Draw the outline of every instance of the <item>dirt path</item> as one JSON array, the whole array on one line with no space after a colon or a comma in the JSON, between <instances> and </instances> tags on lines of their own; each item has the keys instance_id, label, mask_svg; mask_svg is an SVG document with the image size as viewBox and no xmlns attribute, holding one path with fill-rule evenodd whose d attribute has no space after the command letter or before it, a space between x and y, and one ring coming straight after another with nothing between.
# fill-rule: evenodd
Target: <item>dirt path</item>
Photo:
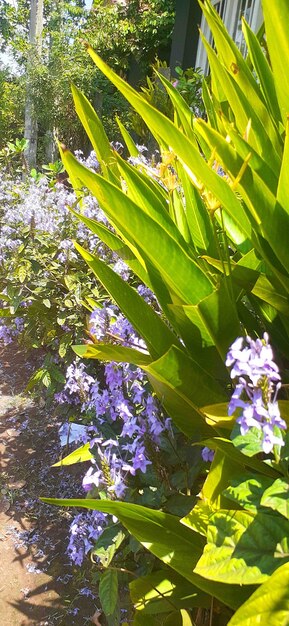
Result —
<instances>
[{"instance_id":1,"label":"dirt path","mask_svg":"<svg viewBox=\"0 0 289 626\"><path fill-rule=\"evenodd\" d=\"M60 452L57 434L59 425L55 416L47 416L47 411L23 395L23 390L31 374L31 369L27 364L28 356L13 346L0 349L0 443L1 465L0 490L0 616L3 626L66 626L85 624L96 607L86 601L81 611L81 597L75 610L75 597L79 597L71 566L65 553L68 529L72 513L42 504L39 500L39 495L50 495L71 497L71 477L65 469L51 469L51 464L57 459ZM78 585L86 584L83 575ZM79 572L74 572L76 579L80 577Z\"/></svg>"}]
</instances>

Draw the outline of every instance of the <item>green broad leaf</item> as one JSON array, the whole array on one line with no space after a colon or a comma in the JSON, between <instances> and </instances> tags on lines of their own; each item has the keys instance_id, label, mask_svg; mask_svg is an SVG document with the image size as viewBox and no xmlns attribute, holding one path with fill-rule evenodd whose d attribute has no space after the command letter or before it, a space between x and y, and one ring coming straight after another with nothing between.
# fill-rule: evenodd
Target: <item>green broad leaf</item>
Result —
<instances>
[{"instance_id":1,"label":"green broad leaf","mask_svg":"<svg viewBox=\"0 0 289 626\"><path fill-rule=\"evenodd\" d=\"M262 496L264 491L265 490L272 485L272 481L269 477L258 475L257 474L244 481L244 476L240 476L233 479L230 485L225 489L224 493L225 497L239 504L245 509L254 513L256 513L259 508L260 510ZM278 478L276 482L278 482Z\"/></svg>"},{"instance_id":2,"label":"green broad leaf","mask_svg":"<svg viewBox=\"0 0 289 626\"><path fill-rule=\"evenodd\" d=\"M245 109L246 101L249 103L255 117L263 128L262 133L268 136L277 153L280 153L281 145L281 141L276 126L273 121L264 102L262 94L256 81L240 51L235 43L228 33L217 11L215 11L210 2L206 2L203 11L212 32L214 40L214 44L217 50L218 56L223 63L227 71L230 78L227 82L228 89L230 82L235 81L238 86L240 93L246 96L242 104ZM257 135L260 129L253 117L248 114L247 119L252 119L252 129ZM232 88L229 92L223 82L222 86L228 97L229 103L232 105L228 94L232 95ZM232 106L235 113L236 124L238 125L238 110ZM262 138L256 137L257 142Z\"/></svg>"},{"instance_id":3,"label":"green broad leaf","mask_svg":"<svg viewBox=\"0 0 289 626\"><path fill-rule=\"evenodd\" d=\"M79 357L83 358L96 359L104 361L111 361L132 363L139 366L151 364L151 358L148 354L140 352L131 348L115 345L97 343L93 344L85 344L72 347L74 351Z\"/></svg>"},{"instance_id":4,"label":"green broad leaf","mask_svg":"<svg viewBox=\"0 0 289 626\"><path fill-rule=\"evenodd\" d=\"M98 259L76 243L75 246L105 288L137 331L144 339L153 358L157 357L164 353L174 343L178 344L178 340L161 319L154 311L141 297L134 289L119 276L106 264Z\"/></svg>"},{"instance_id":5,"label":"green broad leaf","mask_svg":"<svg viewBox=\"0 0 289 626\"><path fill-rule=\"evenodd\" d=\"M87 443L82 446L76 450L75 450L67 456L51 466L54 467L59 467L64 465L66 466L71 465L82 462L88 461L94 458L90 450L90 445L91 444Z\"/></svg>"},{"instance_id":6,"label":"green broad leaf","mask_svg":"<svg viewBox=\"0 0 289 626\"><path fill-rule=\"evenodd\" d=\"M287 123L289 91L289 75L284 71L284 67L288 67L289 59L289 43L287 26L289 22L289 6L287 0L277 0L273 3L268 0L263 0L262 6L264 17L266 33L266 41L274 78L276 91L283 122L284 128Z\"/></svg>"},{"instance_id":7,"label":"green broad leaf","mask_svg":"<svg viewBox=\"0 0 289 626\"><path fill-rule=\"evenodd\" d=\"M279 478L269 486L265 490L261 499L261 506L267 507L276 511L282 515L287 519L289 519L289 484L285 479Z\"/></svg>"},{"instance_id":8,"label":"green broad leaf","mask_svg":"<svg viewBox=\"0 0 289 626\"><path fill-rule=\"evenodd\" d=\"M200 190L208 189L216 198L236 223L244 234L249 238L251 230L250 224L241 204L233 191L228 185L206 162L200 153L194 142L190 141L170 120L152 106L131 87L108 67L96 53L89 47L88 52L98 67L118 89L143 118L147 124L152 133L161 138L175 153L179 159L185 166L187 172L195 186Z\"/></svg>"},{"instance_id":9,"label":"green broad leaf","mask_svg":"<svg viewBox=\"0 0 289 626\"><path fill-rule=\"evenodd\" d=\"M224 497L223 492L228 485L230 481L240 470L240 468L236 462L224 454L218 449L216 449L213 460L210 467L210 470L204 483L201 492L200 497L214 509L225 508L229 508L230 502Z\"/></svg>"},{"instance_id":10,"label":"green broad leaf","mask_svg":"<svg viewBox=\"0 0 289 626\"><path fill-rule=\"evenodd\" d=\"M127 185L127 194L130 199L161 226L165 231L183 247L186 248L186 244L181 233L169 215L168 208L168 197L164 197L159 191L157 187L152 183L150 178L131 165L119 156L117 160L120 173Z\"/></svg>"},{"instance_id":11,"label":"green broad leaf","mask_svg":"<svg viewBox=\"0 0 289 626\"><path fill-rule=\"evenodd\" d=\"M212 580L234 584L246 585L263 583L276 569L289 560L289 523L281 518L258 512L255 516L251 513L237 510L229 511L218 511L210 518L207 533L207 543L202 556L194 570L198 574Z\"/></svg>"},{"instance_id":12,"label":"green broad leaf","mask_svg":"<svg viewBox=\"0 0 289 626\"><path fill-rule=\"evenodd\" d=\"M239 424L236 423L231 434L232 443L242 454L248 457L252 457L258 454L262 453L263 449L262 445L263 439L263 435L261 430L257 428L253 427L249 431L246 435L242 435L241 433Z\"/></svg>"},{"instance_id":13,"label":"green broad leaf","mask_svg":"<svg viewBox=\"0 0 289 626\"><path fill-rule=\"evenodd\" d=\"M172 346L169 351L160 358L147 366L143 366L155 391L161 400L163 405L168 413L179 428L190 437L195 436L198 431L204 433L212 430L205 424L205 417L199 407L203 404L204 400L209 397L216 400L220 400L224 397L224 393L221 387L212 377L187 355L177 347Z\"/></svg>"},{"instance_id":14,"label":"green broad leaf","mask_svg":"<svg viewBox=\"0 0 289 626\"><path fill-rule=\"evenodd\" d=\"M179 332L186 346L199 363L201 359L204 348L212 347L216 350L210 334L203 321L199 313L197 306L186 305L182 306L169 304L169 308L175 318L175 325L179 330ZM207 368L209 369L209 364L207 364Z\"/></svg>"},{"instance_id":15,"label":"green broad leaf","mask_svg":"<svg viewBox=\"0 0 289 626\"><path fill-rule=\"evenodd\" d=\"M151 286L150 280L144 265L134 254L130 247L121 239L110 230L103 224L85 216L82 214L77 212L70 208L70 211L107 245L110 249L117 253L118 255L146 285Z\"/></svg>"},{"instance_id":16,"label":"green broad leaf","mask_svg":"<svg viewBox=\"0 0 289 626\"><path fill-rule=\"evenodd\" d=\"M184 609L180 610L182 611L176 611L167 616L162 623L162 626L194 626L196 622L193 622L189 612Z\"/></svg>"},{"instance_id":17,"label":"green broad leaf","mask_svg":"<svg viewBox=\"0 0 289 626\"><path fill-rule=\"evenodd\" d=\"M186 102L181 94L172 84L167 78L157 71L156 73L160 81L164 86L167 92L174 107L175 114L180 125L183 129L185 135L188 136L197 146L195 136L193 130L193 126L192 122L193 118L193 114L189 106Z\"/></svg>"},{"instance_id":18,"label":"green broad leaf","mask_svg":"<svg viewBox=\"0 0 289 626\"><path fill-rule=\"evenodd\" d=\"M100 576L99 589L99 597L103 611L107 617L113 614L116 608L118 597L118 574L116 570L112 569L108 569Z\"/></svg>"},{"instance_id":19,"label":"green broad leaf","mask_svg":"<svg viewBox=\"0 0 289 626\"><path fill-rule=\"evenodd\" d=\"M202 120L197 120L194 125L197 134L205 138L211 149L215 151L219 161L233 181L239 180L237 187L241 192L251 213L251 221L253 225L258 226L262 223L263 212L261 216L258 212L258 202L264 202L264 209L265 215L273 211L275 204L275 196L268 187L268 181L264 182L259 175L255 171L251 169L250 162L251 154L249 145L247 154L245 158L240 157L236 150L227 140L227 139L211 128ZM247 159L247 164L244 169L244 159ZM239 174L243 170L242 176Z\"/></svg>"},{"instance_id":20,"label":"green broad leaf","mask_svg":"<svg viewBox=\"0 0 289 626\"><path fill-rule=\"evenodd\" d=\"M244 19L243 21L242 27L244 36L250 57L257 76L260 82L260 86L262 90L265 101L273 119L277 122L282 120L278 102L274 80L274 76L265 56L257 37L246 22Z\"/></svg>"},{"instance_id":21,"label":"green broad leaf","mask_svg":"<svg viewBox=\"0 0 289 626\"><path fill-rule=\"evenodd\" d=\"M228 285L226 279L222 279L215 290L208 296L199 302L196 306L201 319L212 339L222 359L225 359L229 347L236 337L242 334L241 326L237 314L236 304L233 301L233 294L230 294ZM192 307L183 307L187 316L191 319L190 314Z\"/></svg>"},{"instance_id":22,"label":"green broad leaf","mask_svg":"<svg viewBox=\"0 0 289 626\"><path fill-rule=\"evenodd\" d=\"M118 173L115 158L115 156L103 127L102 123L95 110L88 100L76 86L72 84L71 88L75 106L75 109L82 124L90 140L98 160L101 165L103 175L118 184Z\"/></svg>"},{"instance_id":23,"label":"green broad leaf","mask_svg":"<svg viewBox=\"0 0 289 626\"><path fill-rule=\"evenodd\" d=\"M215 52L202 35L202 40L208 56L210 67L215 83L218 82L225 95L225 97L234 115L236 128L242 136L246 133L249 122L251 126L248 135L248 142L264 159L269 150L272 158L270 160L273 171L277 174L280 167L280 140L277 146L277 135L275 134L274 146L272 140L272 133L268 134L256 112L253 102L250 101L230 73L222 64ZM257 99L253 99L255 104ZM268 129L270 132L270 125ZM272 123L270 119L271 127Z\"/></svg>"},{"instance_id":24,"label":"green broad leaf","mask_svg":"<svg viewBox=\"0 0 289 626\"><path fill-rule=\"evenodd\" d=\"M65 168L67 172L69 179L70 182L74 190L76 196L78 200L79 206L82 207L83 203L83 191L82 187L83 187L82 183L77 176L71 169L69 170L65 164ZM61 160L62 160L64 166L64 157L67 149L65 148L67 147L62 144L58 143L58 148Z\"/></svg>"},{"instance_id":25,"label":"green broad leaf","mask_svg":"<svg viewBox=\"0 0 289 626\"><path fill-rule=\"evenodd\" d=\"M242 604L252 591L251 587L244 588L237 586L214 583L194 573L193 569L201 554L204 543L203 538L181 524L178 518L169 514L129 503L106 500L86 499L64 499L40 498L43 502L60 506L79 507L106 512L116 516L134 537L163 562L204 592L213 595L229 607L235 609Z\"/></svg>"},{"instance_id":26,"label":"green broad leaf","mask_svg":"<svg viewBox=\"0 0 289 626\"><path fill-rule=\"evenodd\" d=\"M261 275L257 280L252 290L252 294L274 307L277 311L289 317L289 304L288 293L285 292L280 285L276 286L276 281L269 280L265 275Z\"/></svg>"},{"instance_id":27,"label":"green broad leaf","mask_svg":"<svg viewBox=\"0 0 289 626\"><path fill-rule=\"evenodd\" d=\"M278 472L274 469L264 462L258 459L247 456L234 447L233 442L230 441L221 437L215 437L210 440L201 441L201 445L207 446L212 449L219 450L226 456L227 456L236 463L244 467L248 467L265 475L273 478L277 478Z\"/></svg>"},{"instance_id":28,"label":"green broad leaf","mask_svg":"<svg viewBox=\"0 0 289 626\"><path fill-rule=\"evenodd\" d=\"M194 622L193 622L189 612L184 609L183 609L179 612L181 612L182 624L182 626L194 626Z\"/></svg>"},{"instance_id":29,"label":"green broad leaf","mask_svg":"<svg viewBox=\"0 0 289 626\"><path fill-rule=\"evenodd\" d=\"M202 592L188 581L170 569L164 569L134 580L129 584L131 599L136 610L141 612L147 615L171 612L173 606L178 609L185 608L190 608L195 606L210 607L210 599L208 595Z\"/></svg>"},{"instance_id":30,"label":"green broad leaf","mask_svg":"<svg viewBox=\"0 0 289 626\"><path fill-rule=\"evenodd\" d=\"M209 521L210 516L214 513L214 509L206 502L202 500L199 500L192 510L184 517L181 519L181 523L197 532L202 535L206 537L207 535L207 529Z\"/></svg>"},{"instance_id":31,"label":"green broad leaf","mask_svg":"<svg viewBox=\"0 0 289 626\"><path fill-rule=\"evenodd\" d=\"M137 147L131 136L125 127L122 123L118 116L116 116L116 120L120 131L127 148L131 157L137 157L139 156L139 152Z\"/></svg>"},{"instance_id":32,"label":"green broad leaf","mask_svg":"<svg viewBox=\"0 0 289 626\"><path fill-rule=\"evenodd\" d=\"M184 393L181 393L177 388L176 390L160 378L159 374L154 375L147 372L149 380L156 394L170 417L177 426L187 437L194 438L199 434L204 436L204 432L209 436L212 432L210 427L206 425L201 412L196 405L187 398Z\"/></svg>"},{"instance_id":33,"label":"green broad leaf","mask_svg":"<svg viewBox=\"0 0 289 626\"><path fill-rule=\"evenodd\" d=\"M288 171L289 161L289 120L287 117L285 133L286 131L285 138L283 156L281 168L278 185L277 196L277 201L285 210L289 215L289 210L288 193L287 193L289 181L289 175Z\"/></svg>"},{"instance_id":34,"label":"green broad leaf","mask_svg":"<svg viewBox=\"0 0 289 626\"><path fill-rule=\"evenodd\" d=\"M181 516L185 515L191 508L196 501L196 497L193 495L185 495L181 493L176 493L173 495L168 497L163 508L165 511L174 515ZM177 461L177 455L176 458ZM200 463L201 465L201 460Z\"/></svg>"},{"instance_id":35,"label":"green broad leaf","mask_svg":"<svg viewBox=\"0 0 289 626\"><path fill-rule=\"evenodd\" d=\"M149 618L147 615L137 611L134 616L132 626L160 626L160 622L158 616L154 616L150 615ZM124 624L124 626L128 626L128 624Z\"/></svg>"},{"instance_id":36,"label":"green broad leaf","mask_svg":"<svg viewBox=\"0 0 289 626\"><path fill-rule=\"evenodd\" d=\"M139 251L143 252L159 272L169 287L186 303L196 304L200 298L206 297L212 290L212 285L207 275L180 244L178 240L180 234L172 221L172 226L177 233L175 237L166 231L162 223L153 219L117 187L80 164L73 155L66 151L63 158L64 163L69 169L73 170L84 186L88 188L98 200L100 205L108 217L117 228L127 233ZM194 284L194 290L188 290L188 284Z\"/></svg>"},{"instance_id":37,"label":"green broad leaf","mask_svg":"<svg viewBox=\"0 0 289 626\"><path fill-rule=\"evenodd\" d=\"M13 313L11 310L12 307L9 308L11 309L0 309L0 318L8 317L8 318L12 317Z\"/></svg>"},{"instance_id":38,"label":"green broad leaf","mask_svg":"<svg viewBox=\"0 0 289 626\"><path fill-rule=\"evenodd\" d=\"M206 421L210 426L225 429L231 431L235 423L235 416L228 416L228 403L218 403L216 404L208 405L202 407L202 411L206 416Z\"/></svg>"},{"instance_id":39,"label":"green broad leaf","mask_svg":"<svg viewBox=\"0 0 289 626\"><path fill-rule=\"evenodd\" d=\"M178 228L182 236L189 246L191 243L191 237L186 215L185 205L182 190L181 192L176 188L171 191L170 196L170 211L174 217L174 221Z\"/></svg>"},{"instance_id":40,"label":"green broad leaf","mask_svg":"<svg viewBox=\"0 0 289 626\"><path fill-rule=\"evenodd\" d=\"M279 567L270 577L267 581L263 583L237 611L231 619L227 626L288 626L289 604L289 564L284 564Z\"/></svg>"},{"instance_id":41,"label":"green broad leaf","mask_svg":"<svg viewBox=\"0 0 289 626\"><path fill-rule=\"evenodd\" d=\"M162 626L182 626L182 619L181 612L179 611L173 611L166 617L162 623Z\"/></svg>"},{"instance_id":42,"label":"green broad leaf","mask_svg":"<svg viewBox=\"0 0 289 626\"><path fill-rule=\"evenodd\" d=\"M276 193L278 182L279 171L276 173L272 170L270 162L266 159L266 154L263 158L256 150L255 151L245 138L241 136L235 128L229 123L223 120L224 128L224 135L227 135L239 156L245 161L250 153L250 158L249 163L252 170L258 174L258 175L274 195Z\"/></svg>"},{"instance_id":43,"label":"green broad leaf","mask_svg":"<svg viewBox=\"0 0 289 626\"><path fill-rule=\"evenodd\" d=\"M198 121L196 126L201 134L206 136L211 143L212 150L214 148L223 166L233 179L238 181L237 188L243 196L248 208L250 212L250 218L253 224L258 230L279 260L287 272L289 261L289 255L286 237L283 230L287 231L289 224L289 215L284 209L276 200L275 196L259 176L259 175L250 168L250 160L248 161L247 166L238 180L238 176L243 166L244 162L226 139L217 133L202 121ZM255 247L258 247L258 240L255 240Z\"/></svg>"},{"instance_id":44,"label":"green broad leaf","mask_svg":"<svg viewBox=\"0 0 289 626\"><path fill-rule=\"evenodd\" d=\"M212 95L209 90L206 77L204 77L202 83L202 97L206 111L208 119L208 121L212 127L216 130L217 130L218 126L217 118Z\"/></svg>"},{"instance_id":45,"label":"green broad leaf","mask_svg":"<svg viewBox=\"0 0 289 626\"><path fill-rule=\"evenodd\" d=\"M182 184L185 201L186 218L192 241L199 254L207 253L213 256L217 256L216 244L214 234L212 222L210 218L209 213L200 195L194 186L184 167L180 163L177 166L177 172Z\"/></svg>"}]
</instances>

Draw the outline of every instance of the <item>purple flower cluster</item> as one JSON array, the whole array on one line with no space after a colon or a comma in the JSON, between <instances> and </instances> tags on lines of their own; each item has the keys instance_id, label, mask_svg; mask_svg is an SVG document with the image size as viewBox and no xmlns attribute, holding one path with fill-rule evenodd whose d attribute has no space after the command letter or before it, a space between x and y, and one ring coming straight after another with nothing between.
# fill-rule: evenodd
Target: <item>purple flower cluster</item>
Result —
<instances>
[{"instance_id":1,"label":"purple flower cluster","mask_svg":"<svg viewBox=\"0 0 289 626\"><path fill-rule=\"evenodd\" d=\"M145 343L135 332L131 324L117 308L114 304L109 303L100 308L98 308L93 311L90 317L89 328L90 333L95 336L97 340L103 340L107 339L111 343L120 343L125 346L135 347L139 349L147 351Z\"/></svg>"},{"instance_id":2,"label":"purple flower cluster","mask_svg":"<svg viewBox=\"0 0 289 626\"><path fill-rule=\"evenodd\" d=\"M139 368L126 363L110 362L104 365L99 380L88 373L84 364L76 361L67 368L65 388L57 397L58 401L78 405L86 424L86 441L90 441L90 445L94 458L83 479L83 488L87 492L95 489L105 491L108 497L124 498L130 478L138 472L146 473L147 467L152 464L151 454L157 454L161 435L168 432L172 437L170 419L164 415L156 397L151 390L145 373ZM89 331L97 340L131 346L146 350L145 344L135 331L129 322L120 312L115 305L107 303L101 308L94 309L89 322ZM82 559L76 550L69 549L70 557L77 563ZM81 533L85 537L85 513L81 518ZM113 434L113 438L107 439L106 433L109 425Z\"/></svg>"},{"instance_id":3,"label":"purple flower cluster","mask_svg":"<svg viewBox=\"0 0 289 626\"><path fill-rule=\"evenodd\" d=\"M103 513L95 511L91 511L87 512L81 513L74 518L70 528L70 538L67 551L72 561L77 565L81 565L85 556L93 547L95 543L107 524L107 515Z\"/></svg>"},{"instance_id":4,"label":"purple flower cluster","mask_svg":"<svg viewBox=\"0 0 289 626\"><path fill-rule=\"evenodd\" d=\"M23 319L19 317L15 317L10 320L9 324L5 324L4 322L0 321L0 339L5 346L13 342L13 341L23 330L24 324Z\"/></svg>"},{"instance_id":5,"label":"purple flower cluster","mask_svg":"<svg viewBox=\"0 0 289 626\"><path fill-rule=\"evenodd\" d=\"M240 426L241 435L246 435L250 429L257 428L262 434L262 448L265 454L269 454L273 449L274 445L285 445L279 429L286 430L286 424L281 417L276 397L281 384L279 370L274 360L272 349L269 343L268 334L264 332L263 339L252 340L249 336L237 338L231 346L227 355L226 365L231 368L231 378L238 381L229 403L228 414L232 415L237 408L242 410L236 421Z\"/></svg>"},{"instance_id":6,"label":"purple flower cluster","mask_svg":"<svg viewBox=\"0 0 289 626\"><path fill-rule=\"evenodd\" d=\"M93 377L86 372L84 363L79 363L78 361L74 361L67 369L66 374L66 382L63 390L55 395L55 400L60 403L65 403L77 405L85 404L89 397L90 388L95 381Z\"/></svg>"}]
</instances>

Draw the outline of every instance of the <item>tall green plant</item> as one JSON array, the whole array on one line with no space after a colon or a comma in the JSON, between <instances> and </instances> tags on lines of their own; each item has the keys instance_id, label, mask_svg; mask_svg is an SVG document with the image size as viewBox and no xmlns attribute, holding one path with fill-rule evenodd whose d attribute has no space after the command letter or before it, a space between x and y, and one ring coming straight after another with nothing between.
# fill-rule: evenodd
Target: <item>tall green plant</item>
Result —
<instances>
[{"instance_id":1,"label":"tall green plant","mask_svg":"<svg viewBox=\"0 0 289 626\"><path fill-rule=\"evenodd\" d=\"M245 21L243 27L249 58L243 59L209 0L201 5L214 37L215 49L205 42L211 69L210 80L204 82L203 96L207 112L207 121L195 119L182 96L163 76L159 75L175 110L174 122L170 121L112 71L90 47L88 52L97 65L142 117L159 144L162 157L158 179L127 163L110 149L101 129L100 121L85 97L75 89L74 96L78 114L97 150L103 173L94 174L79 163L67 150L63 150L63 161L75 188L86 187L95 195L116 233L118 244L114 248L144 283L155 292L163 312L162 319L143 302L134 289L126 284L98 259L76 245L98 279L146 342L148 363L136 349L131 352L131 361L146 371L154 388L176 425L193 440L215 449L215 457L194 510L184 519L130 504L96 500L46 501L83 507L113 513L140 542L180 576L175 583L154 574L131 585L132 596L137 608L135 624L155 624L153 604L171 598L158 612L164 611L166 623L192 623L190 616L179 608L193 608L192 595L204 592L209 604L211 596L231 610L223 613L223 623L237 610L229 623L233 626L279 625L288 623L289 596L280 583L288 571L288 476L285 456L282 463L249 454L245 444L240 451L229 437L235 420L226 413L231 384L223 359L236 336L247 334L257 337L268 329L280 364L285 366L289 345L289 282L288 125L287 118L288 86L284 71L289 59L289 39L286 29L289 17L287 0L263 1L267 48L266 52ZM99 233L99 225L79 214L80 218L109 245L108 235ZM83 356L101 358L102 344L81 351ZM288 403L285 398L280 404L282 417L288 420ZM122 357L120 346L111 354L116 361ZM183 601L188 580L194 587ZM266 554L263 560L264 546L258 542L263 535L266 539ZM217 620L218 609L212 620Z\"/></svg>"}]
</instances>

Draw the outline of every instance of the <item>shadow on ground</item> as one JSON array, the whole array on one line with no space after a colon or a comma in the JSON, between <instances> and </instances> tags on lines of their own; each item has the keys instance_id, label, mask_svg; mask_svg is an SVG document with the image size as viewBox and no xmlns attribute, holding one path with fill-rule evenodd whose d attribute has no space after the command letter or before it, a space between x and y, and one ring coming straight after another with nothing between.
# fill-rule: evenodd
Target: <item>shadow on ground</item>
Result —
<instances>
[{"instance_id":1,"label":"shadow on ground","mask_svg":"<svg viewBox=\"0 0 289 626\"><path fill-rule=\"evenodd\" d=\"M66 554L68 530L74 512L45 505L39 501L39 496L72 497L79 487L78 467L73 472L60 468L51 468L52 464L60 458L58 435L59 421L52 409L48 415L44 402L35 402L22 393L31 375L38 365L33 354L27 354L14 345L0 348L0 443L1 465L0 490L0 615L5 617L5 626L78 626L91 623L89 618L97 609L97 602L79 594L79 589L86 586L87 580L83 571L73 570Z\"/></svg>"}]
</instances>

